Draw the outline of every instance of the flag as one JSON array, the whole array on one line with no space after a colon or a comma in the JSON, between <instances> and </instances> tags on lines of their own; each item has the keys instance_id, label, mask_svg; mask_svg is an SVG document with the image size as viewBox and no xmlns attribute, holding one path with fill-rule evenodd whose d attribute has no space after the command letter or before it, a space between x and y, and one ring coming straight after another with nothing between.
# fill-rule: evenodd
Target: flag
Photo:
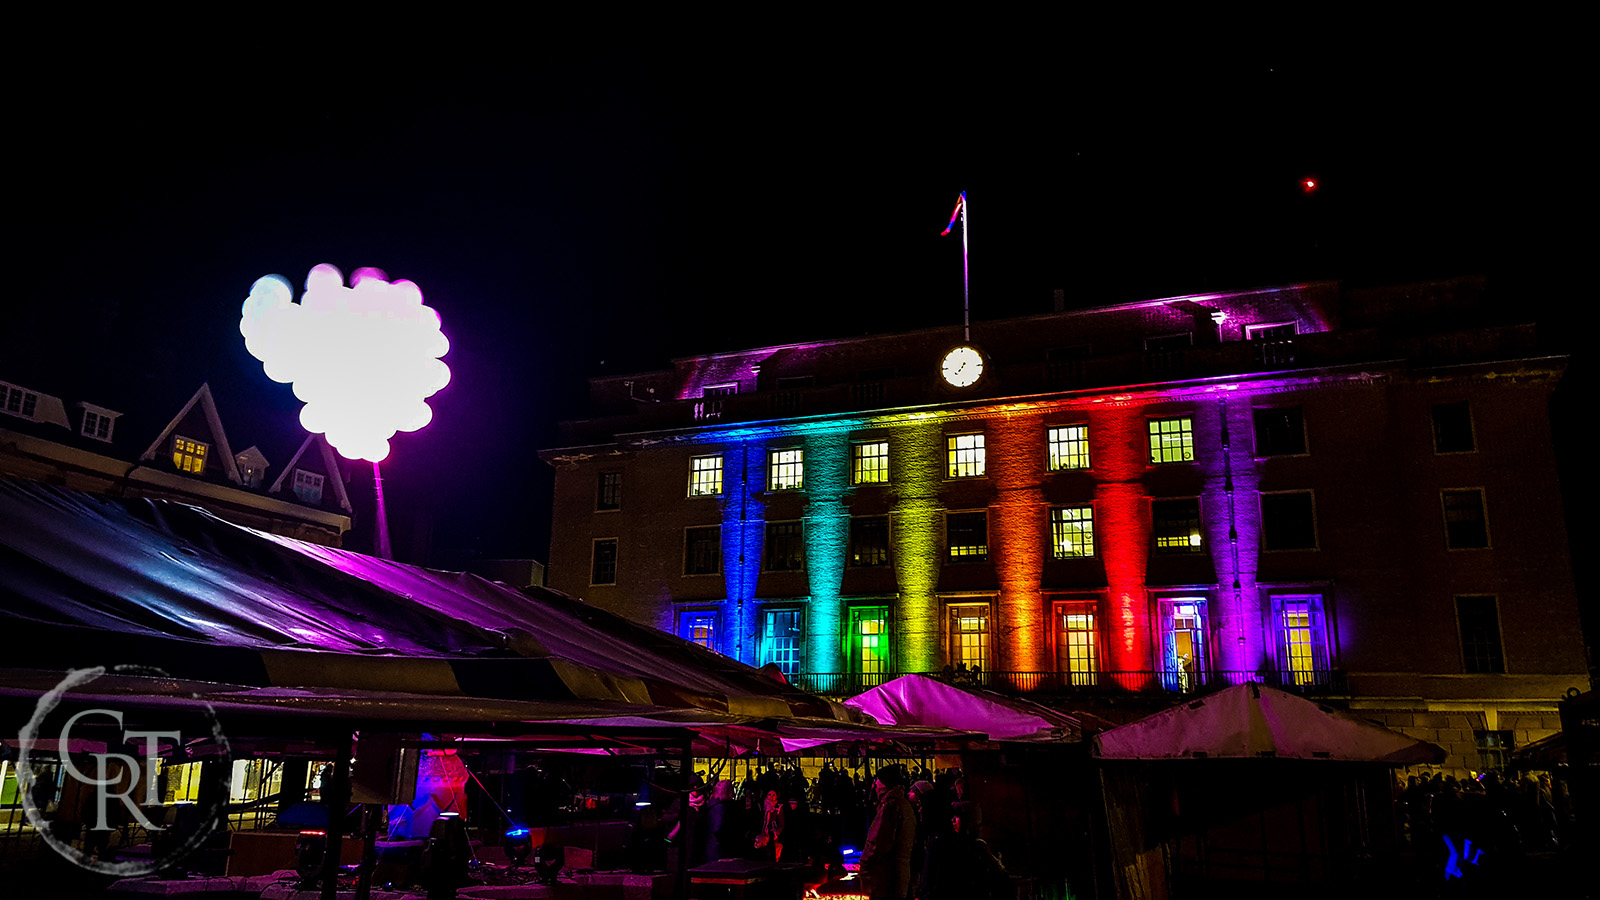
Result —
<instances>
[{"instance_id":1,"label":"flag","mask_svg":"<svg viewBox=\"0 0 1600 900\"><path fill-rule=\"evenodd\" d=\"M963 212L965 203L965 192L963 191L960 195L951 217L945 229L941 232L941 236L949 234L953 229L957 221L961 216Z\"/></svg>"}]
</instances>

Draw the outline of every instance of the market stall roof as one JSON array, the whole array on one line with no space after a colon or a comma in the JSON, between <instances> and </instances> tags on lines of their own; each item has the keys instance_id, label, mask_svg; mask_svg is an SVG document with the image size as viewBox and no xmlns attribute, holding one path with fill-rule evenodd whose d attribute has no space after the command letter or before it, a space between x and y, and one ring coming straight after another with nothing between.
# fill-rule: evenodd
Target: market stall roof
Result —
<instances>
[{"instance_id":1,"label":"market stall roof","mask_svg":"<svg viewBox=\"0 0 1600 900\"><path fill-rule=\"evenodd\" d=\"M1446 755L1444 749L1278 689L1253 683L1228 688L1096 735L1093 739L1093 755L1106 759L1280 758L1377 762L1400 765L1442 762Z\"/></svg>"},{"instance_id":2,"label":"market stall roof","mask_svg":"<svg viewBox=\"0 0 1600 900\"><path fill-rule=\"evenodd\" d=\"M845 701L845 705L861 710L883 725L942 727L964 732L982 733L994 741L1082 741L1083 726L1079 718L1032 702L976 688L953 685L922 675L906 675L887 682Z\"/></svg>"},{"instance_id":3,"label":"market stall roof","mask_svg":"<svg viewBox=\"0 0 1600 900\"><path fill-rule=\"evenodd\" d=\"M39 674L128 663L158 667L178 680L210 684L219 701L312 714L404 717L435 704L472 717L533 716L536 710L559 718L686 709L738 716L861 721L853 710L780 683L749 667L668 634L638 625L558 592L537 588L521 591L468 574L430 570L277 536L230 524L197 508L167 501L116 499L0 476L0 620L9 644L0 687L15 696L34 693Z\"/></svg>"}]
</instances>

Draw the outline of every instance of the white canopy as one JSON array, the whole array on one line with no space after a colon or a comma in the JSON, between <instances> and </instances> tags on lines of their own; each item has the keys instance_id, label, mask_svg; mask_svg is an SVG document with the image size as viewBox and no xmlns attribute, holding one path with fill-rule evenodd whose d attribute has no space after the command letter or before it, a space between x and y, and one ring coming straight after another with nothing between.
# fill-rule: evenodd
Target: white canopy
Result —
<instances>
[{"instance_id":1,"label":"white canopy","mask_svg":"<svg viewBox=\"0 0 1600 900\"><path fill-rule=\"evenodd\" d=\"M1077 741L1083 739L1080 719L1035 703L982 690L951 685L922 675L905 675L844 701L846 705L865 712L882 725L939 727L986 734L992 741Z\"/></svg>"}]
</instances>

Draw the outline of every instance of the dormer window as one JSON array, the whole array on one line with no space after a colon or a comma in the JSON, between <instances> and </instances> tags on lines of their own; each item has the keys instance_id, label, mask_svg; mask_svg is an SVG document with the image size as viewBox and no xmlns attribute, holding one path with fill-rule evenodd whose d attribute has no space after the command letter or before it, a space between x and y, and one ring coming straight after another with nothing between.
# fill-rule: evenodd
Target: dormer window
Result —
<instances>
[{"instance_id":1,"label":"dormer window","mask_svg":"<svg viewBox=\"0 0 1600 900\"><path fill-rule=\"evenodd\" d=\"M323 493L324 475L296 469L294 473L293 491L296 497L303 502L315 504L321 503Z\"/></svg>"},{"instance_id":2,"label":"dormer window","mask_svg":"<svg viewBox=\"0 0 1600 900\"><path fill-rule=\"evenodd\" d=\"M205 443L179 436L174 436L172 458L175 466L179 471L202 475L205 469L209 446Z\"/></svg>"},{"instance_id":3,"label":"dormer window","mask_svg":"<svg viewBox=\"0 0 1600 900\"><path fill-rule=\"evenodd\" d=\"M38 401L38 394L11 386L0 386L0 402L6 412L29 419L34 419Z\"/></svg>"},{"instance_id":4,"label":"dormer window","mask_svg":"<svg viewBox=\"0 0 1600 900\"><path fill-rule=\"evenodd\" d=\"M83 408L83 414L80 431L83 436L110 443L114 425L114 421L119 414L111 411L85 404L80 404Z\"/></svg>"}]
</instances>

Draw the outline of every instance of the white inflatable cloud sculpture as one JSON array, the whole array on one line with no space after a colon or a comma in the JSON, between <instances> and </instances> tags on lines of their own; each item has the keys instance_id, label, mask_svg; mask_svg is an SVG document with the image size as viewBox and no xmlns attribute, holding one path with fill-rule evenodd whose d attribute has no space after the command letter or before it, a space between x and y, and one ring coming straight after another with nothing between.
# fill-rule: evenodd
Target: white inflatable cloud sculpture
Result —
<instances>
[{"instance_id":1,"label":"white inflatable cloud sculpture","mask_svg":"<svg viewBox=\"0 0 1600 900\"><path fill-rule=\"evenodd\" d=\"M449 384L450 370L441 359L450 349L437 312L424 304L420 289L408 280L388 281L384 272L374 268L356 269L347 288L339 268L325 263L311 269L301 301L295 304L291 284L280 275L258 278L243 306L240 327L250 353L263 362L266 375L275 381L292 384L295 395L305 403L299 418L308 432L323 433L338 453L349 459L383 460L389 453L389 439L398 431L416 431L431 422L433 414L425 400Z\"/></svg>"}]
</instances>

